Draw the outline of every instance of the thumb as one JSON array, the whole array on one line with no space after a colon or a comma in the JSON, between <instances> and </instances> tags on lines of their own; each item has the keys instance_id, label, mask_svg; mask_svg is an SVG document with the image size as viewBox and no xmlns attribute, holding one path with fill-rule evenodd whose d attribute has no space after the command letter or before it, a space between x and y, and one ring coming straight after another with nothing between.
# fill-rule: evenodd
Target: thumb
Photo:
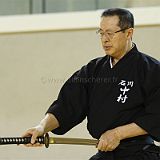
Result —
<instances>
[{"instance_id":1,"label":"thumb","mask_svg":"<svg viewBox=\"0 0 160 160\"><path fill-rule=\"evenodd\" d=\"M36 142L37 134L33 134L31 138L31 144L34 144Z\"/></svg>"}]
</instances>

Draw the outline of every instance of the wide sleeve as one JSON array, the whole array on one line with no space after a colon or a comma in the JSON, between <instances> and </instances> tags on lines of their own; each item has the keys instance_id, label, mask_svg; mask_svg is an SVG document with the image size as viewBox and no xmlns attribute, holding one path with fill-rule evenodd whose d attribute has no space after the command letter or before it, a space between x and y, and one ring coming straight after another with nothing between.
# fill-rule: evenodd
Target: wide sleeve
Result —
<instances>
[{"instance_id":1,"label":"wide sleeve","mask_svg":"<svg viewBox=\"0 0 160 160\"><path fill-rule=\"evenodd\" d=\"M53 102L53 103L49 108L46 113L50 113L54 115L57 119L60 125L59 128L56 129L52 131L53 133L58 134L63 134L65 133L75 126L80 123L84 120L88 113L88 109L89 89L90 71L90 65L92 65L94 64L88 64L80 69L80 70L74 73L65 83L61 89L59 94L57 100ZM93 66L91 67L93 70Z\"/></svg>"},{"instance_id":2,"label":"wide sleeve","mask_svg":"<svg viewBox=\"0 0 160 160\"><path fill-rule=\"evenodd\" d=\"M142 116L136 119L135 123L141 127L148 132L149 135L152 136L153 139L157 141L160 141L160 63L156 61L157 62L153 65L148 64L145 68L144 79L142 86L143 90L144 100L145 114Z\"/></svg>"}]
</instances>

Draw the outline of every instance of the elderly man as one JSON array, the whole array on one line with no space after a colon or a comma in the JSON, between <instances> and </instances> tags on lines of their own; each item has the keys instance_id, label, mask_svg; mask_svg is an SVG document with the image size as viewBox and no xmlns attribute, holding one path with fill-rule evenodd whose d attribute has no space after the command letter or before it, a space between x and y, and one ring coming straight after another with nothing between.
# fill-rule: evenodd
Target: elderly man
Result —
<instances>
[{"instance_id":1,"label":"elderly man","mask_svg":"<svg viewBox=\"0 0 160 160\"><path fill-rule=\"evenodd\" d=\"M83 121L87 116L88 123L87 128L92 137L100 140L97 146L98 153L90 158L90 160L156 160L160 159L160 152L158 147L154 145L153 140L160 141L160 62L157 60L143 53L139 52L136 46L132 41L134 22L133 15L128 10L119 8L113 8L103 11L101 18L100 27L96 33L99 34L103 48L106 54L104 57L94 59L84 66L78 71L73 74L63 86L56 101L50 106L43 120L39 124L39 125L26 131L23 136L32 136L31 142L34 146L38 146L38 144L34 144L37 136L40 136L47 132L51 131L56 134L64 134L72 128Z\"/></svg>"}]
</instances>

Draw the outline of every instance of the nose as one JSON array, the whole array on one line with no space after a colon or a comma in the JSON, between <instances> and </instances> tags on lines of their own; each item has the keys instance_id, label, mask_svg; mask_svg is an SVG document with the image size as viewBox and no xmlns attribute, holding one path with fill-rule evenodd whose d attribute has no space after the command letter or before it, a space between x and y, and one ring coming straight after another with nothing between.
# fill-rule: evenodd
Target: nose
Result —
<instances>
[{"instance_id":1,"label":"nose","mask_svg":"<svg viewBox=\"0 0 160 160\"><path fill-rule=\"evenodd\" d=\"M101 38L101 40L103 43L106 42L110 41L109 37L105 35L104 34Z\"/></svg>"}]
</instances>

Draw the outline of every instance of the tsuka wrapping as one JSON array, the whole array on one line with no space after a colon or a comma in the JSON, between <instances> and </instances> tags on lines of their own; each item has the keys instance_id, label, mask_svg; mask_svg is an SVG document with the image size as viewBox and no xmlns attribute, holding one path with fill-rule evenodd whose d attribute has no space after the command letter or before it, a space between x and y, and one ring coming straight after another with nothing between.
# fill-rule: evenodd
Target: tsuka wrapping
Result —
<instances>
[{"instance_id":1,"label":"tsuka wrapping","mask_svg":"<svg viewBox=\"0 0 160 160\"><path fill-rule=\"evenodd\" d=\"M0 138L0 145L11 144L26 144L31 143L31 137L5 137L3 138L4 137ZM44 144L44 137L38 137L36 141L36 143Z\"/></svg>"}]
</instances>

